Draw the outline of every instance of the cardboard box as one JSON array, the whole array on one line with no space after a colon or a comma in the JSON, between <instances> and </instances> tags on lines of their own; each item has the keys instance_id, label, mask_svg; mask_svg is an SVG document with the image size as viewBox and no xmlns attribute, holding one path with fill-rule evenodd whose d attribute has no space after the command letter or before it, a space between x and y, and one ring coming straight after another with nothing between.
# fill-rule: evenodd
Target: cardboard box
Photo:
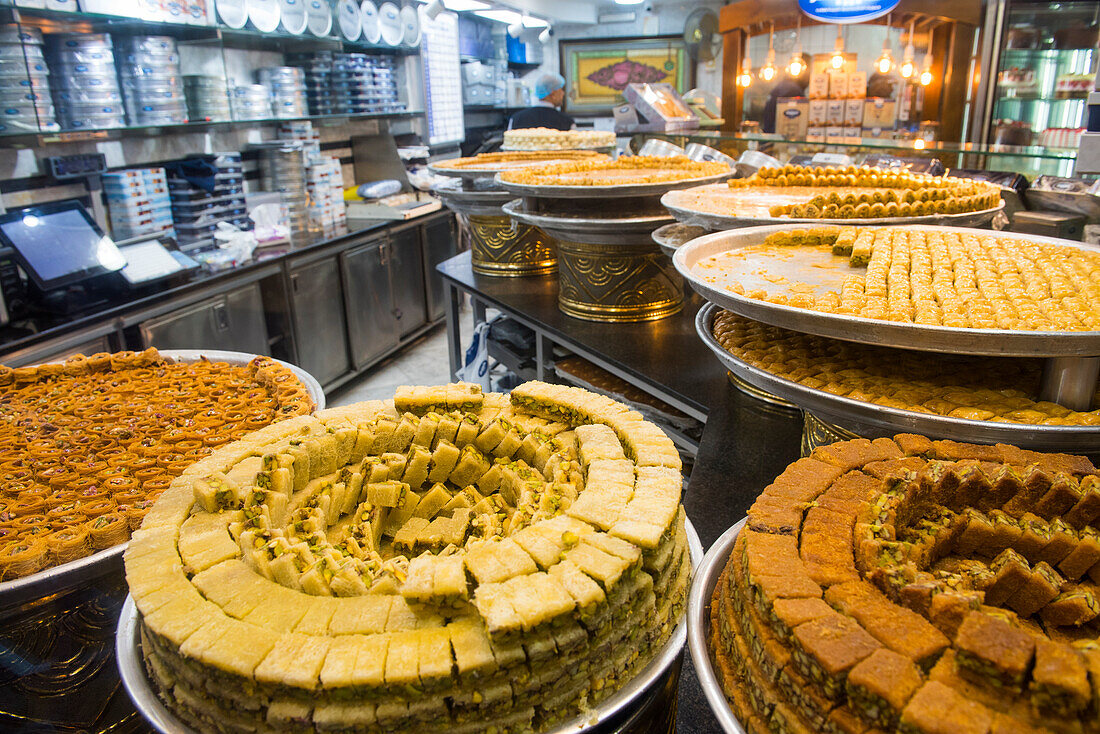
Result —
<instances>
[{"instance_id":1,"label":"cardboard box","mask_svg":"<svg viewBox=\"0 0 1100 734\"><path fill-rule=\"evenodd\" d=\"M844 135L844 128L840 126L828 126L826 129L826 142L841 142Z\"/></svg>"},{"instance_id":2,"label":"cardboard box","mask_svg":"<svg viewBox=\"0 0 1100 734\"><path fill-rule=\"evenodd\" d=\"M862 129L859 125L851 126L844 126L844 138L849 142L857 142L861 139Z\"/></svg>"},{"instance_id":3,"label":"cardboard box","mask_svg":"<svg viewBox=\"0 0 1100 734\"><path fill-rule=\"evenodd\" d=\"M877 128L872 128L864 127L862 130L862 138L879 139L892 139L894 136L894 132L892 128L888 129L879 127Z\"/></svg>"},{"instance_id":4,"label":"cardboard box","mask_svg":"<svg viewBox=\"0 0 1100 734\"><path fill-rule=\"evenodd\" d=\"M808 128L806 140L809 142L824 143L825 141L825 136L826 128L822 126L814 126Z\"/></svg>"},{"instance_id":5,"label":"cardboard box","mask_svg":"<svg viewBox=\"0 0 1100 734\"><path fill-rule=\"evenodd\" d=\"M827 101L826 124L832 126L838 126L844 124L845 100L835 100L831 99Z\"/></svg>"},{"instance_id":6,"label":"cardboard box","mask_svg":"<svg viewBox=\"0 0 1100 734\"><path fill-rule=\"evenodd\" d=\"M828 100L816 99L812 99L809 103L809 126L821 126L826 125Z\"/></svg>"},{"instance_id":7,"label":"cardboard box","mask_svg":"<svg viewBox=\"0 0 1100 734\"><path fill-rule=\"evenodd\" d=\"M844 99L848 97L848 74L842 71L829 71L828 76L829 93L828 95L830 99Z\"/></svg>"},{"instance_id":8,"label":"cardboard box","mask_svg":"<svg viewBox=\"0 0 1100 734\"><path fill-rule=\"evenodd\" d=\"M781 98L777 100L776 113L776 127L775 132L789 139L803 140L808 129L809 101L802 98Z\"/></svg>"},{"instance_id":9,"label":"cardboard box","mask_svg":"<svg viewBox=\"0 0 1100 734\"><path fill-rule=\"evenodd\" d=\"M896 122L896 102L886 98L869 98L865 99L862 126L866 128L874 128L893 129Z\"/></svg>"},{"instance_id":10,"label":"cardboard box","mask_svg":"<svg viewBox=\"0 0 1100 734\"><path fill-rule=\"evenodd\" d=\"M845 103L844 117L843 122L845 126L859 126L863 123L864 109L864 98L858 99L848 99Z\"/></svg>"},{"instance_id":11,"label":"cardboard box","mask_svg":"<svg viewBox=\"0 0 1100 734\"><path fill-rule=\"evenodd\" d=\"M855 71L848 74L848 98L862 98L866 96L867 84L867 73L864 71Z\"/></svg>"},{"instance_id":12,"label":"cardboard box","mask_svg":"<svg viewBox=\"0 0 1100 734\"><path fill-rule=\"evenodd\" d=\"M829 96L829 75L826 73L811 74L808 92L809 99L827 99Z\"/></svg>"}]
</instances>

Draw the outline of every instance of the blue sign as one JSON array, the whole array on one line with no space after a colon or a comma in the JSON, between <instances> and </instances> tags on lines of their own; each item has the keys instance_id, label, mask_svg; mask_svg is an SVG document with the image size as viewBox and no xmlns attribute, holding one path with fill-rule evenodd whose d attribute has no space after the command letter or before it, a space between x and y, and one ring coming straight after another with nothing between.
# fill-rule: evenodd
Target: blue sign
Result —
<instances>
[{"instance_id":1,"label":"blue sign","mask_svg":"<svg viewBox=\"0 0 1100 734\"><path fill-rule=\"evenodd\" d=\"M900 0L799 0L799 7L808 17L822 22L840 24L858 23L874 19L889 13L899 5Z\"/></svg>"}]
</instances>

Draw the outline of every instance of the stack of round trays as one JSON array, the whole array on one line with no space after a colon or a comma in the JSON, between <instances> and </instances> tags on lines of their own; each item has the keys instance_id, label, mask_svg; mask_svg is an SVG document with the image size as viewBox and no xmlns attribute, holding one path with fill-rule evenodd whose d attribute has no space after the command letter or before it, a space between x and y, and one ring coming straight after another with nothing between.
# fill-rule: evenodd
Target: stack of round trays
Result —
<instances>
[{"instance_id":1,"label":"stack of round trays","mask_svg":"<svg viewBox=\"0 0 1100 734\"><path fill-rule=\"evenodd\" d=\"M119 39L116 50L127 110L132 125L163 125L184 123L188 121L188 110L183 88L179 58L174 38L166 36L133 36Z\"/></svg>"},{"instance_id":2,"label":"stack of round trays","mask_svg":"<svg viewBox=\"0 0 1100 734\"><path fill-rule=\"evenodd\" d=\"M334 95L332 90L333 76L333 53L325 51L321 51L296 57L292 61L304 69L304 79L307 104L311 115L326 115L346 113L346 104L341 105L341 100Z\"/></svg>"},{"instance_id":3,"label":"stack of round trays","mask_svg":"<svg viewBox=\"0 0 1100 734\"><path fill-rule=\"evenodd\" d=\"M302 68L287 66L262 68L257 71L258 81L270 90L272 117L279 119L295 119L307 116L304 76Z\"/></svg>"},{"instance_id":4,"label":"stack of round trays","mask_svg":"<svg viewBox=\"0 0 1100 734\"><path fill-rule=\"evenodd\" d=\"M183 77L185 94L190 118L193 121L220 122L232 120L226 79L222 76L208 75L187 75Z\"/></svg>"},{"instance_id":5,"label":"stack of round trays","mask_svg":"<svg viewBox=\"0 0 1100 734\"><path fill-rule=\"evenodd\" d=\"M59 129L55 116L55 111L50 95L48 76L49 72L42 49L43 42L41 32L34 28L21 28L16 24L0 26L0 133Z\"/></svg>"},{"instance_id":6,"label":"stack of round trays","mask_svg":"<svg viewBox=\"0 0 1100 734\"><path fill-rule=\"evenodd\" d=\"M288 212L291 240L295 244L307 243L309 223L307 190L306 185L304 147L302 141L276 140L255 145L260 154L261 191L276 191L281 193Z\"/></svg>"},{"instance_id":7,"label":"stack of round trays","mask_svg":"<svg viewBox=\"0 0 1100 734\"><path fill-rule=\"evenodd\" d=\"M111 37L107 34L72 33L47 35L49 67L54 80L53 91L59 121L62 128L76 130L125 127L126 117L116 71L116 61Z\"/></svg>"},{"instance_id":8,"label":"stack of round trays","mask_svg":"<svg viewBox=\"0 0 1100 734\"><path fill-rule=\"evenodd\" d=\"M397 104L397 92L390 60L384 57L361 54L344 54L334 64L333 93L347 100L347 111L352 114L368 114L389 111L390 106Z\"/></svg>"},{"instance_id":9,"label":"stack of round trays","mask_svg":"<svg viewBox=\"0 0 1100 734\"><path fill-rule=\"evenodd\" d=\"M253 85L239 86L233 88L230 97L233 120L247 120L270 119L272 115L271 97L268 88L262 85L257 84Z\"/></svg>"}]
</instances>

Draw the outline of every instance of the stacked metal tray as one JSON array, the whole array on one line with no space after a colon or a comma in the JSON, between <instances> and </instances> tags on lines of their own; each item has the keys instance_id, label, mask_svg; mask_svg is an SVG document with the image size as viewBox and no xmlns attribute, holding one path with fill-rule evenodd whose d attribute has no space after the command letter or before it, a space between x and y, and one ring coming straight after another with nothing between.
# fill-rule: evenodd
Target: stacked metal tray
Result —
<instances>
[{"instance_id":1,"label":"stacked metal tray","mask_svg":"<svg viewBox=\"0 0 1100 734\"><path fill-rule=\"evenodd\" d=\"M964 328L912 324L815 311L748 298L705 281L693 271L696 264L711 256L763 243L769 233L807 227L803 225L772 225L714 233L691 241L676 252L672 262L691 287L713 304L700 311L695 324L700 337L734 376L757 388L790 401L821 418L864 435L890 435L901 432L921 432L933 437L984 443L1004 442L1036 449L1071 451L1095 451L1100 448L1100 427L1021 424L960 419L880 406L805 387L744 363L721 346L712 334L712 321L720 308L753 320L789 330L863 344L948 354L1011 357L1047 358L1042 394L1057 402L1068 402L1074 393L1092 395L1096 388L1096 355L1100 355L1100 332L1075 331L1057 332ZM766 265L772 278L778 276L820 287L830 286L828 270L792 251L782 258L769 259L766 254L747 262L741 270L746 276ZM1042 242L1100 253L1100 247L1044 237L1002 232L997 237ZM915 225L908 229L989 235L989 231Z\"/></svg>"}]
</instances>

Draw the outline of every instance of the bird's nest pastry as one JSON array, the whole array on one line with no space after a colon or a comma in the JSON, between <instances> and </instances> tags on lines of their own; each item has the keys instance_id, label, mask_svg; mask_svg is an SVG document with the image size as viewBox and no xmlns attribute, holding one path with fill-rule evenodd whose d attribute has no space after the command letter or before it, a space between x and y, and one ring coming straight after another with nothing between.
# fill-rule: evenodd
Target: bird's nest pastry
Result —
<instances>
[{"instance_id":1,"label":"bird's nest pastry","mask_svg":"<svg viewBox=\"0 0 1100 734\"><path fill-rule=\"evenodd\" d=\"M861 733L868 732L992 734L999 732L1094 732L1100 730L1100 626L1100 534L1094 526L1100 516L1100 471L1085 457L1027 451L1010 445L982 446L902 434L890 439L859 439L822 447L788 467L753 504L711 600L712 652L729 702L748 731Z\"/></svg>"},{"instance_id":2,"label":"bird's nest pastry","mask_svg":"<svg viewBox=\"0 0 1100 734\"><path fill-rule=\"evenodd\" d=\"M125 542L163 490L188 466L223 445L275 421L312 412L314 404L306 388L291 370L268 357L257 357L244 366L206 360L180 364L151 348L140 353L126 352L77 355L61 363L16 368L0 367L0 572L0 581L13 580Z\"/></svg>"},{"instance_id":3,"label":"bird's nest pastry","mask_svg":"<svg viewBox=\"0 0 1100 734\"><path fill-rule=\"evenodd\" d=\"M621 404L579 389L534 382L517 387L508 398L464 384L427 388L399 388L394 400L366 402L265 428L193 465L158 501L126 553L126 573L138 611L146 669L169 708L198 731L525 731L545 729L597 703L644 665L669 637L682 611L690 568L680 497L680 457L664 433Z\"/></svg>"}]
</instances>

